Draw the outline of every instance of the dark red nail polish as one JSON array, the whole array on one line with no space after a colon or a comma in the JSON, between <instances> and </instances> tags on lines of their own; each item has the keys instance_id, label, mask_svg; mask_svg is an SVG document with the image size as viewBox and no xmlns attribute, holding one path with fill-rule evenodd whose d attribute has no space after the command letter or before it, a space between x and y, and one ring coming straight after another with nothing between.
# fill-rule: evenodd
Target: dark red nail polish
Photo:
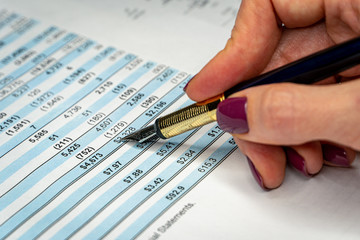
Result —
<instances>
[{"instance_id":1,"label":"dark red nail polish","mask_svg":"<svg viewBox=\"0 0 360 240\"><path fill-rule=\"evenodd\" d=\"M238 133L236 134L247 133L249 130L246 113L247 97L240 97L238 98L230 98L226 99L219 104L217 108L217 120L220 127L223 130L230 133Z\"/></svg>"},{"instance_id":2,"label":"dark red nail polish","mask_svg":"<svg viewBox=\"0 0 360 240\"><path fill-rule=\"evenodd\" d=\"M263 180L261 176L250 159L247 157L248 162L250 169L252 173L252 174L259 185L263 190L268 190L265 186L263 182Z\"/></svg>"},{"instance_id":3,"label":"dark red nail polish","mask_svg":"<svg viewBox=\"0 0 360 240\"><path fill-rule=\"evenodd\" d=\"M348 167L350 166L350 162L348 158L347 157L346 151L342 148L333 145L327 144L323 144L322 147L323 152L323 156L325 160L338 166L344 167Z\"/></svg>"},{"instance_id":4,"label":"dark red nail polish","mask_svg":"<svg viewBox=\"0 0 360 240\"><path fill-rule=\"evenodd\" d=\"M297 170L305 175L305 176L309 177L312 175L308 173L305 165L305 161L303 157L297 153L294 149L287 147L285 148L284 148L287 158L288 162Z\"/></svg>"}]
</instances>

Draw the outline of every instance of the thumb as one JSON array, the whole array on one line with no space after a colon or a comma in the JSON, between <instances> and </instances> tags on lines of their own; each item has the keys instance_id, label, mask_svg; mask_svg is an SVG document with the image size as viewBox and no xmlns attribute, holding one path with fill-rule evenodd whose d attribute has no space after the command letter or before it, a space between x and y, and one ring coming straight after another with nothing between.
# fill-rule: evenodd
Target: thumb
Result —
<instances>
[{"instance_id":1,"label":"thumb","mask_svg":"<svg viewBox=\"0 0 360 240\"><path fill-rule=\"evenodd\" d=\"M360 89L360 80L356 80L345 83L329 85L300 85L288 83L267 85L250 88L234 94L229 98L220 103L217 110L217 121L222 129L233 134L237 137L241 139L253 142L275 145L296 145L316 140L326 140L348 146L358 150L360 149L360 130L358 123L360 116L360 97L357 90Z\"/></svg>"}]
</instances>

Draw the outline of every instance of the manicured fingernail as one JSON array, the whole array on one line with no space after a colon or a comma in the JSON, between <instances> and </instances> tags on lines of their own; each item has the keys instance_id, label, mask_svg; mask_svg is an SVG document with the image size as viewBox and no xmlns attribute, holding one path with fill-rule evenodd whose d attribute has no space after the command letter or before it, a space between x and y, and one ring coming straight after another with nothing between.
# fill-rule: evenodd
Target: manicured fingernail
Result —
<instances>
[{"instance_id":1,"label":"manicured fingernail","mask_svg":"<svg viewBox=\"0 0 360 240\"><path fill-rule=\"evenodd\" d=\"M325 160L338 166L347 167L351 166L350 165L350 162L348 158L347 157L346 151L342 148L333 145L327 144L323 144L322 147L323 152L323 156Z\"/></svg>"},{"instance_id":2,"label":"manicured fingernail","mask_svg":"<svg viewBox=\"0 0 360 240\"><path fill-rule=\"evenodd\" d=\"M185 92L188 86L188 85L190 82L196 75L194 75L186 84L184 88L183 89L184 93Z\"/></svg>"},{"instance_id":3,"label":"manicured fingernail","mask_svg":"<svg viewBox=\"0 0 360 240\"><path fill-rule=\"evenodd\" d=\"M313 176L312 175L308 173L305 165L305 161L303 157L297 153L294 149L287 147L285 148L284 148L286 153L287 159L294 168L304 174L305 176L309 177Z\"/></svg>"},{"instance_id":4,"label":"manicured fingernail","mask_svg":"<svg viewBox=\"0 0 360 240\"><path fill-rule=\"evenodd\" d=\"M263 182L263 180L261 176L250 159L247 157L248 162L250 169L252 173L252 174L259 185L263 190L268 190L265 186Z\"/></svg>"},{"instance_id":5,"label":"manicured fingernail","mask_svg":"<svg viewBox=\"0 0 360 240\"><path fill-rule=\"evenodd\" d=\"M227 132L232 133L238 133L236 134L247 133L249 130L246 113L247 97L240 97L238 98L230 98L226 99L219 104L217 108L217 120L221 129Z\"/></svg>"}]
</instances>

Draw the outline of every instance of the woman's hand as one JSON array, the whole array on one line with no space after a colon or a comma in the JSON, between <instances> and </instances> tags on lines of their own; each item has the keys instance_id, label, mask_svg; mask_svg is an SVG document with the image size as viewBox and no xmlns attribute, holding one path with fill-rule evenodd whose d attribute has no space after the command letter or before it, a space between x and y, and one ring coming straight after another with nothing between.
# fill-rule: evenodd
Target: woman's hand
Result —
<instances>
[{"instance_id":1,"label":"woman's hand","mask_svg":"<svg viewBox=\"0 0 360 240\"><path fill-rule=\"evenodd\" d=\"M318 85L306 86L287 83L254 87L234 94L220 104L217 111L218 123L222 129L232 134L242 152L248 157L250 166L260 185L266 189L276 188L282 183L285 173L286 160L306 176L312 176L321 170L323 163L334 166L349 167L356 155L353 149L360 150L360 128L358 123L360 119L360 80L356 79L360 72L360 68L356 67L337 76L324 80ZM359 36L360 32L360 0L349 0L345 1L327 0L243 0L231 36L224 49L217 54L189 83L186 88L187 96L196 101L201 101L225 91L240 82L340 42ZM343 84L331 84L336 82L341 78Z\"/></svg>"}]
</instances>

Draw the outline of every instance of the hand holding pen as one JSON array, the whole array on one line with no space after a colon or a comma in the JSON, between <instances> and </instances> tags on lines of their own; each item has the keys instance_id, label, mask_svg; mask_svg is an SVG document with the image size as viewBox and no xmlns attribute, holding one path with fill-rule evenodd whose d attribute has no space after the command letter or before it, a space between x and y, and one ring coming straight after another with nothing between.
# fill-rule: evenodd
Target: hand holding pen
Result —
<instances>
[{"instance_id":1,"label":"hand holding pen","mask_svg":"<svg viewBox=\"0 0 360 240\"><path fill-rule=\"evenodd\" d=\"M248 158L250 167L261 188L270 189L278 187L284 179L286 162L307 176L312 176L320 171L323 164L341 167L349 167L355 158L355 150L360 150L360 82L356 76L360 75L360 68L356 67L322 81L315 85L298 85L287 83L275 84L253 87L233 94L218 105L217 112L217 121L222 129L231 133L240 149ZM313 0L300 1L282 0L243 0L231 37L224 50L217 54L190 82L186 88L187 96L196 101L202 101L226 91L238 83L320 50L360 35L360 23L356 7L360 7L360 1L335 1Z\"/></svg>"}]
</instances>

